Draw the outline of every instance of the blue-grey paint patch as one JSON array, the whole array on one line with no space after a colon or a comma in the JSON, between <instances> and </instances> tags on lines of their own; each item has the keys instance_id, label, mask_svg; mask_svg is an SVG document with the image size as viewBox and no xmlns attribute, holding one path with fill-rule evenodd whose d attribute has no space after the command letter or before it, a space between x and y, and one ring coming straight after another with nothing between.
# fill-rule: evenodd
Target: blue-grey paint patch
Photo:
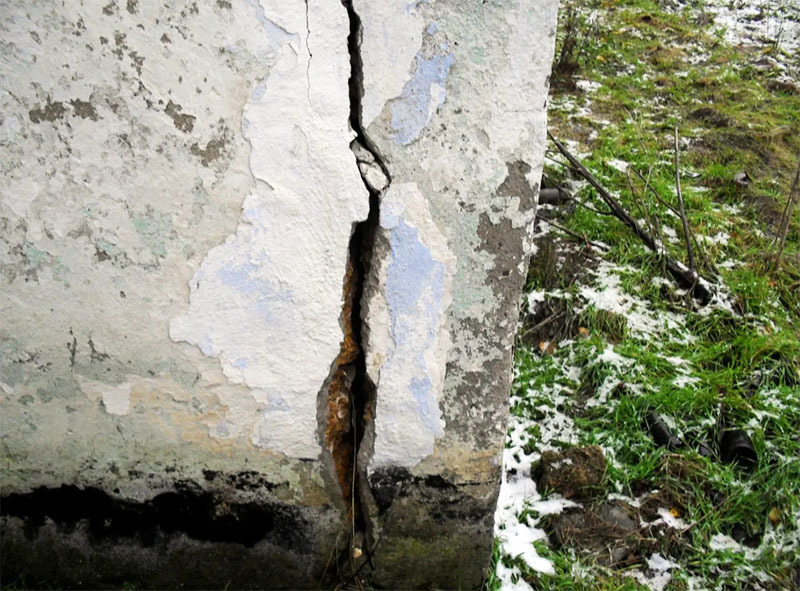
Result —
<instances>
[{"instance_id":1,"label":"blue-grey paint patch","mask_svg":"<svg viewBox=\"0 0 800 591\"><path fill-rule=\"evenodd\" d=\"M253 310L267 323L272 323L275 318L275 312L271 303L276 302L292 302L292 292L281 288L268 278L263 276L264 270L258 262L250 261L244 264L227 266L219 269L216 274L221 283L242 294L248 295Z\"/></svg>"},{"instance_id":2,"label":"blue-grey paint patch","mask_svg":"<svg viewBox=\"0 0 800 591\"><path fill-rule=\"evenodd\" d=\"M450 53L445 55L436 55L429 59L423 59L421 54L417 54L416 62L417 66L415 74L406 84L400 96L392 104L392 120L391 124L395 132L395 141L402 145L406 145L416 140L429 121L431 113L438 109L444 101L445 95L444 91L435 97L431 97L431 88L434 84L444 89L446 80L454 61L454 55Z\"/></svg>"},{"instance_id":3,"label":"blue-grey paint patch","mask_svg":"<svg viewBox=\"0 0 800 591\"><path fill-rule=\"evenodd\" d=\"M256 85L251 93L250 100L253 102L260 102L264 96L266 92L267 86L267 80L263 80Z\"/></svg>"},{"instance_id":4,"label":"blue-grey paint patch","mask_svg":"<svg viewBox=\"0 0 800 591\"><path fill-rule=\"evenodd\" d=\"M230 431L226 422L224 421L219 421L213 430L214 436L221 437L226 437L230 435Z\"/></svg>"},{"instance_id":5,"label":"blue-grey paint patch","mask_svg":"<svg viewBox=\"0 0 800 591\"><path fill-rule=\"evenodd\" d=\"M266 412L272 411L287 412L290 410L288 403L278 394L271 394L269 397Z\"/></svg>"},{"instance_id":6,"label":"blue-grey paint patch","mask_svg":"<svg viewBox=\"0 0 800 591\"><path fill-rule=\"evenodd\" d=\"M429 25L427 29L427 33L431 36L435 34L436 33L438 29L438 25L436 21L432 21Z\"/></svg>"},{"instance_id":7,"label":"blue-grey paint patch","mask_svg":"<svg viewBox=\"0 0 800 591\"><path fill-rule=\"evenodd\" d=\"M204 355L211 357L212 356L216 356L217 354L216 348L210 335L206 332L203 336L202 340L198 344L199 348L200 348Z\"/></svg>"},{"instance_id":8,"label":"blue-grey paint patch","mask_svg":"<svg viewBox=\"0 0 800 591\"><path fill-rule=\"evenodd\" d=\"M439 420L440 416L435 397L431 395L431 389L432 385L429 377L426 375L420 378L415 378L411 380L410 389L417 404L420 418L428 431L435 434L441 431Z\"/></svg>"},{"instance_id":9,"label":"blue-grey paint patch","mask_svg":"<svg viewBox=\"0 0 800 591\"><path fill-rule=\"evenodd\" d=\"M407 385L416 405L416 411L422 425L432 435L440 435L442 431L437 399L428 371L425 355L434 344L443 306L445 268L443 263L437 260L421 239L417 229L409 225L400 217L400 213L389 209L381 220L381 225L390 231L391 257L387 273L386 298L390 313L392 338L395 344L394 350L386 365L386 372L393 372L395 364L402 363L406 368L410 364L415 375Z\"/></svg>"}]
</instances>

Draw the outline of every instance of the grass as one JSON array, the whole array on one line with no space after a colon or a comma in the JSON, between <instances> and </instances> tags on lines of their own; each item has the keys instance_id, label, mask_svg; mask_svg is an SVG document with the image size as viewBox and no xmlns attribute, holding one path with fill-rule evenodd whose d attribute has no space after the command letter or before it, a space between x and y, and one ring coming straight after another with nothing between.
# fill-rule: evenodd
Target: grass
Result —
<instances>
[{"instance_id":1,"label":"grass","mask_svg":"<svg viewBox=\"0 0 800 591\"><path fill-rule=\"evenodd\" d=\"M693 303L665 274L659 255L650 252L617 220L578 205L544 213L574 233L610 246L606 253L554 231L539 233L526 289L540 294L537 317L523 316L522 332L558 311L559 321L518 341L511 411L527 438L521 454L534 460L543 449L594 444L602 446L609 462L604 491L586 503L599 502L613 493L634 499L655 489L688 526L684 531L661 529L632 564L614 568L601 565L593 553L536 541L537 553L553 562L554 575L536 572L495 543L494 562L513 568L535 589L647 589L646 559L656 551L675 563L665 589L790 589L800 567L797 543L800 515L800 220L795 207L782 263L777 270L766 270L778 223L800 155L800 95L775 88L776 71L759 65L774 47L731 47L720 40L698 2L673 10L647 0L608 0L575 7L560 24L559 48L567 25L579 28L586 41L568 71L578 78L602 83L589 96L562 75L554 77L549 130L585 156L583 162L635 218L665 237L665 250L677 260L686 260L680 220L669 211L676 206L672 132L676 125L681 139L681 173L687 218L708 263L700 270L719 287L719 300L706 308ZM696 452L699 443L714 448L720 420L749 432L760 461L753 473ZM643 423L651 411L668 418L686 446L673 452L656 445ZM610 275L620 298L630 298L629 306L613 311L594 295L608 287ZM657 201L632 174L634 191L619 161L647 176L664 203ZM601 212L606 207L585 184L576 197ZM549 163L544 172L555 180L570 178L568 169ZM729 550L714 542L722 535L741 539L742 545ZM503 587L494 571L485 586L492 591ZM566 416L570 423L561 434L549 427ZM733 180L738 172L746 172L752 181L744 187ZM547 527L540 517L522 516L530 524ZM649 331L637 324L636 314L646 316ZM581 106L589 115L575 115Z\"/></svg>"}]
</instances>

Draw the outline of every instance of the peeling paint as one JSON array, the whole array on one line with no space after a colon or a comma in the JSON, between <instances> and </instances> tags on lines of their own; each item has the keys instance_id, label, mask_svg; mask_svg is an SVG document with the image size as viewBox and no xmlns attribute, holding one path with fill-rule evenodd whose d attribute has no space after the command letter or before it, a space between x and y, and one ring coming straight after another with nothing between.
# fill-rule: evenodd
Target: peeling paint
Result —
<instances>
[{"instance_id":1,"label":"peeling paint","mask_svg":"<svg viewBox=\"0 0 800 591\"><path fill-rule=\"evenodd\" d=\"M296 555L267 543L255 545L254 564L291 564L312 587L345 528L369 559L376 588L448 588L477 586L491 547L491 508L499 470L516 305L525 265L525 233L533 215L545 128L544 105L556 3L386 1L224 0L175 6L134 0L81 3L11 2L0 25L4 46L0 59L0 165L0 272L5 296L0 306L0 446L4 451L2 494L69 486L96 487L123 503L148 504L156 491L187 491L214 504L202 508L226 524L236 503L285 504L312 518L298 527L313 534ZM202 552L183 535L165 533L165 542L143 548L131 566L168 563L187 548L192 573ZM215 573L237 568L228 558L213 562ZM93 566L105 551L87 539ZM61 540L80 539L82 524Z\"/></svg>"},{"instance_id":2,"label":"peeling paint","mask_svg":"<svg viewBox=\"0 0 800 591\"><path fill-rule=\"evenodd\" d=\"M455 261L444 237L433 222L425 199L413 183L390 185L381 202L380 239L376 244L377 257L387 256L376 284L369 288L370 339L367 354L367 368L379 392L375 415L375 442L369 470L387 466L411 467L433 452L435 439L442 435L444 424L440 407L449 341L445 320L452 297L452 275Z\"/></svg>"},{"instance_id":3,"label":"peeling paint","mask_svg":"<svg viewBox=\"0 0 800 591\"><path fill-rule=\"evenodd\" d=\"M424 15L418 6L409 4L408 0L387 0L379 2L372 0L353 0L354 7L361 19L364 38L369 39L376 37L385 41L380 44L370 44L367 50L361 52L363 68L364 94L362 100L362 125L365 129L369 128L382 112L386 103L400 95L412 75L414 59L420 49L425 23Z\"/></svg>"},{"instance_id":4,"label":"peeling paint","mask_svg":"<svg viewBox=\"0 0 800 591\"><path fill-rule=\"evenodd\" d=\"M392 114L391 125L395 132L395 141L400 144L406 145L416 140L446 99L446 81L455 58L453 53L446 53L442 55L435 55L430 58L424 58L421 53L417 55L417 63L414 75L405 85L399 98L392 102L391 110Z\"/></svg>"},{"instance_id":5,"label":"peeling paint","mask_svg":"<svg viewBox=\"0 0 800 591\"><path fill-rule=\"evenodd\" d=\"M190 310L170 322L170 338L195 344L208 356L219 357L223 372L231 382L248 386L262 407L251 437L254 445L296 457L316 458L321 450L316 434L316 393L325 380L343 334L338 320L342 305L341 278L347 261L347 247L353 222L367 217L368 196L349 145L354 133L346 127L350 111L347 78L349 63L346 42L349 26L346 11L340 4L311 3L309 36L291 34L279 49L278 67L252 92L243 114L242 129L251 146L250 167L254 177L265 184L245 198L239 228L224 244L212 249L190 283ZM298 3L292 8L281 8L281 24L291 31L305 31L306 7ZM328 47L329 51L311 60L307 43ZM298 39L302 47L297 55L294 46ZM257 13L260 20L267 12Z\"/></svg>"},{"instance_id":6,"label":"peeling paint","mask_svg":"<svg viewBox=\"0 0 800 591\"><path fill-rule=\"evenodd\" d=\"M132 383L125 382L112 386L106 383L90 380L83 378L78 378L80 388L90 399L101 400L106 412L113 415L124 415L129 414Z\"/></svg>"}]
</instances>

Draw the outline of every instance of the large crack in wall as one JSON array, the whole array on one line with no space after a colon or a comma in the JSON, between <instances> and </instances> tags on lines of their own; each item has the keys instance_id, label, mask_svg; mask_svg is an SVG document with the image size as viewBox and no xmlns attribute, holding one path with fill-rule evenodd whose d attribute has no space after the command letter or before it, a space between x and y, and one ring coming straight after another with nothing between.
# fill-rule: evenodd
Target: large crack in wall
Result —
<instances>
[{"instance_id":1,"label":"large crack in wall","mask_svg":"<svg viewBox=\"0 0 800 591\"><path fill-rule=\"evenodd\" d=\"M386 166L362 127L363 67L360 51L362 26L351 0L341 0L349 16L348 48L351 68L349 80L350 112L350 125L357 137L351 144L363 182L369 193L369 213L367 219L354 225L349 245L349 254L343 288L343 307L340 321L343 333L339 354L333 364L330 375L323 390L323 406L327 413L323 427L325 444L332 457L336 478L341 488L349 529L349 542L340 559L331 565L331 573L341 578L353 577L369 557L363 548L367 524L361 501L364 491L359 490L366 481L366 469L358 463L361 442L374 416L376 388L367 375L361 309L364 287L370 269L375 233L379 223L380 194L389 186L390 176Z\"/></svg>"}]
</instances>

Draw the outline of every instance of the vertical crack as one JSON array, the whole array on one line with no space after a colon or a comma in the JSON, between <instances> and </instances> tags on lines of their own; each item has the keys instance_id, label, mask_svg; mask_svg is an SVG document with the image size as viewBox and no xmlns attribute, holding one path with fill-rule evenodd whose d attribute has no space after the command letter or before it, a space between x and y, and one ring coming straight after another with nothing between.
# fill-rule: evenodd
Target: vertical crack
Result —
<instances>
[{"instance_id":1,"label":"vertical crack","mask_svg":"<svg viewBox=\"0 0 800 591\"><path fill-rule=\"evenodd\" d=\"M366 372L366 354L362 339L365 332L361 315L365 288L370 269L375 236L379 221L380 194L390 183L389 172L379 153L362 128L363 67L360 51L362 31L361 21L350 0L340 0L348 13L350 29L347 40L351 70L348 82L350 102L349 124L357 136L351 144L363 182L369 193L369 213L367 219L353 225L343 289L343 307L340 321L344 335L337 358L332 364L331 373L321 393L320 413L324 416L324 442L329 452L347 516L343 532L347 534L348 543L340 545L338 537L329 561L328 574L341 580L352 579L370 559L365 543L368 526L362 499L367 492L360 489L366 482L366 467L359 465L359 457L368 457L368 453L359 453L362 441L374 418L375 388Z\"/></svg>"},{"instance_id":2,"label":"vertical crack","mask_svg":"<svg viewBox=\"0 0 800 591\"><path fill-rule=\"evenodd\" d=\"M313 56L310 46L310 36L309 13L309 0L305 0L305 13L306 35L306 49L308 53L308 60L306 66L307 88L307 93L309 104L311 104L310 91L310 63Z\"/></svg>"}]
</instances>

